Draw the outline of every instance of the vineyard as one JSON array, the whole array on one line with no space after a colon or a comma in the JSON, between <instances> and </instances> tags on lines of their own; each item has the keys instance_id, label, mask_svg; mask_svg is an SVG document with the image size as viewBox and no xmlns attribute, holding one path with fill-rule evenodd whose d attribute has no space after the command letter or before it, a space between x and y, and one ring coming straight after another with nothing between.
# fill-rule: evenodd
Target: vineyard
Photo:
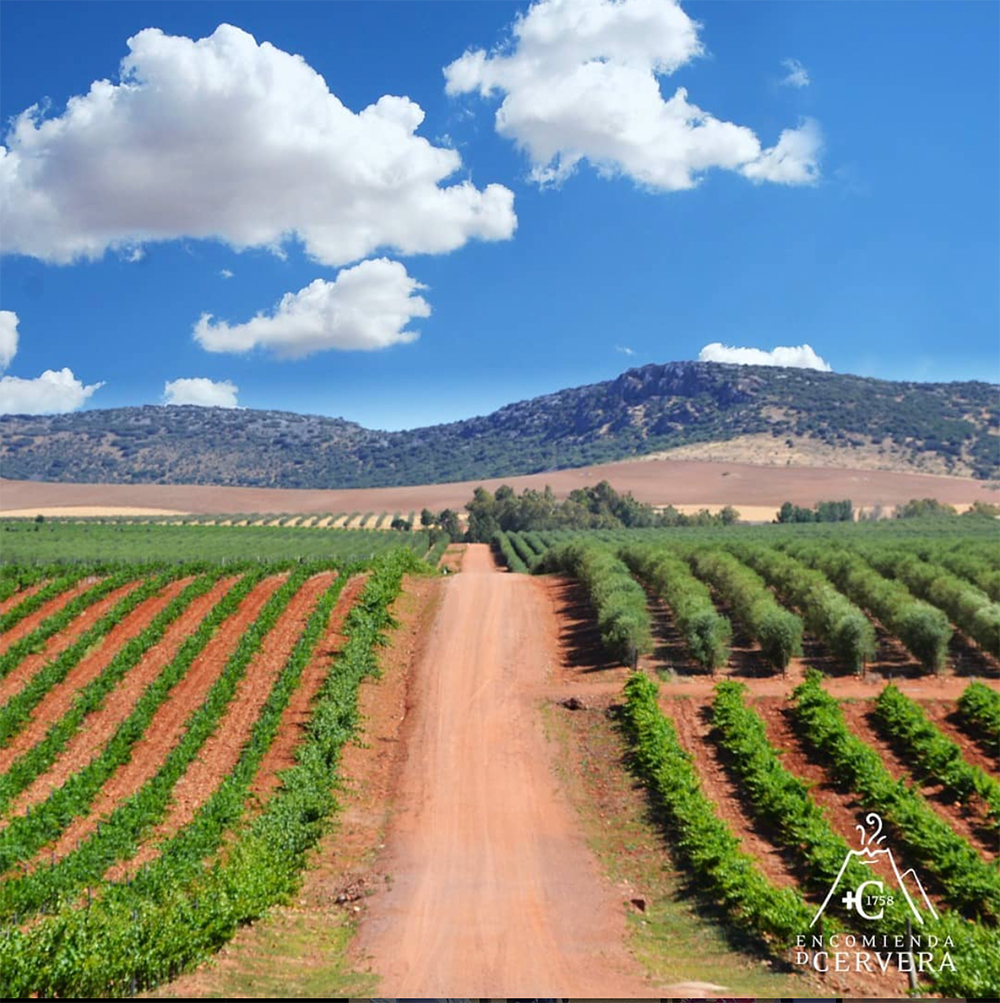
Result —
<instances>
[{"instance_id":1,"label":"vineyard","mask_svg":"<svg viewBox=\"0 0 1000 1003\"><path fill-rule=\"evenodd\" d=\"M357 512L338 516L174 521L2 520L0 580L0 992L4 996L129 996L188 970L300 888L309 853L337 818L342 749L359 728L358 686L374 674L406 575L433 573L450 541L433 531L388 531L389 516ZM915 521L905 526L824 525L499 533L477 552L477 579L510 588L524 617L547 596L568 596L551 614L565 632L572 607L597 651L586 673L573 671L573 644L551 652L572 692L597 701L599 727L618 733L657 822L657 866L683 874L712 919L780 969L838 880L857 888L870 875L851 852L869 812L882 819L894 850L918 874L930 911L920 932L949 945L949 964L921 968L920 988L943 996L990 997L999 989L1000 789L1000 586L994 525L978 520ZM464 663L453 670L480 698L464 637L479 628L471 592L466 614L442 621ZM827 936L873 932L840 897L831 897L819 929ZM903 938L911 917L902 897L886 905L877 933ZM491 610L482 620L518 637L524 627ZM901 991L905 962L892 956Z\"/></svg>"},{"instance_id":2,"label":"vineyard","mask_svg":"<svg viewBox=\"0 0 1000 1003\"><path fill-rule=\"evenodd\" d=\"M622 714L634 767L662 821L669 850L730 929L753 938L776 959L788 958L788 946L809 924L857 838L866 812L877 812L898 851L918 872L936 912L920 932L952 946L948 966L920 970L920 985L943 996L994 997L1000 984L1000 893L997 756L1000 745L1000 604L997 600L996 531L991 525L960 530L953 521L944 534L939 526L794 530L767 528L498 533L493 544L497 559L513 573L559 573L576 581L607 662L629 668ZM863 935L873 929L833 898L824 920L826 934ZM877 933L904 936L909 916L902 896L885 909ZM853 859L840 880L855 888L871 876ZM922 703L920 680L931 680L948 698Z\"/></svg>"},{"instance_id":3,"label":"vineyard","mask_svg":"<svg viewBox=\"0 0 1000 1003\"><path fill-rule=\"evenodd\" d=\"M389 610L405 574L429 570L442 551L420 533L408 535L403 546L385 533L317 533L308 547L297 547L268 528L235 536L219 527L61 527L26 560L5 543L0 597L0 995L128 995L169 978L222 945L239 926L261 915L297 887L307 853L328 826L337 804L332 790L343 745L357 730L357 686L377 669L376 652L392 622ZM309 723L296 740L295 725L306 714Z\"/></svg>"}]
</instances>

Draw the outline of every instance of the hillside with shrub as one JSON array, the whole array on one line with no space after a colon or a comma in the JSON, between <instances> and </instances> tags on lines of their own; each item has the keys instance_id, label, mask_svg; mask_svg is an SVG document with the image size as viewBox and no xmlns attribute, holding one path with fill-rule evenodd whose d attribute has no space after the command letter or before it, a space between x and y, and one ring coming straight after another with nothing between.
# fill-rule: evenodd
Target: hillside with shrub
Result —
<instances>
[{"instance_id":1,"label":"hillside with shrub","mask_svg":"<svg viewBox=\"0 0 1000 1003\"><path fill-rule=\"evenodd\" d=\"M150 406L86 411L54 416L7 416L0 418L0 460L6 478L51 481L123 483L178 483L308 488L378 487L512 476L614 461L697 444L725 443L749 436L779 444L812 443L841 458L844 466L865 466L883 456L887 467L987 478L1000 474L1000 410L997 386L981 382L908 383L800 369L693 362L678 362L631 369L611 381L565 390L506 406L490 415L405 431L375 431L344 419L275 411L174 406Z\"/></svg>"}]
</instances>

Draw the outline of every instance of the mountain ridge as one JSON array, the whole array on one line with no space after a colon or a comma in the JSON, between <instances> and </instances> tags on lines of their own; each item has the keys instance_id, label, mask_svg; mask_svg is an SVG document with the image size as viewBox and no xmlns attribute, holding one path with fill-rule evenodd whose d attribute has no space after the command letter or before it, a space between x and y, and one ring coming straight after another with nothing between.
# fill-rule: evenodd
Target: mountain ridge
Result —
<instances>
[{"instance_id":1,"label":"mountain ridge","mask_svg":"<svg viewBox=\"0 0 1000 1003\"><path fill-rule=\"evenodd\" d=\"M1000 387L983 382L914 383L800 369L701 362L674 362L631 368L612 380L575 387L509 404L487 415L402 431L373 431L347 419L272 410L163 405L87 410L59 416L0 416L0 460L5 478L94 483L172 483L331 488L391 486L509 476L576 467L676 449L750 440L813 444L846 455L865 450L913 469L987 478L1000 476Z\"/></svg>"}]
</instances>

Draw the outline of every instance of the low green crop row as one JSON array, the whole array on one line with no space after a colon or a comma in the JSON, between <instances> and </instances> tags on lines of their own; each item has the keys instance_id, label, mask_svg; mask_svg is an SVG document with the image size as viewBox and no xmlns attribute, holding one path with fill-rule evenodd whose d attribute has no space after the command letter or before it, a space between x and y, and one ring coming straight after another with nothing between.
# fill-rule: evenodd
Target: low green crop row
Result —
<instances>
[{"instance_id":1,"label":"low green crop row","mask_svg":"<svg viewBox=\"0 0 1000 1003\"><path fill-rule=\"evenodd\" d=\"M609 655L625 664L629 664L635 655L652 650L652 634L645 592L632 576L627 566L605 547L585 542L569 542L549 549L535 568L542 573L556 571L569 574L581 582L595 611L602 642Z\"/></svg>"},{"instance_id":2,"label":"low green crop row","mask_svg":"<svg viewBox=\"0 0 1000 1003\"><path fill-rule=\"evenodd\" d=\"M978 737L984 740L995 755L1000 745L1000 694L983 683L976 681L967 687L958 700L958 713L966 728Z\"/></svg>"},{"instance_id":3,"label":"low green crop row","mask_svg":"<svg viewBox=\"0 0 1000 1003\"><path fill-rule=\"evenodd\" d=\"M874 569L858 554L842 548L792 545L788 547L790 553L826 574L840 590L882 622L929 671L938 672L944 665L952 630L947 618L941 611L918 599L901 583L888 579Z\"/></svg>"},{"instance_id":4,"label":"low green crop row","mask_svg":"<svg viewBox=\"0 0 1000 1003\"><path fill-rule=\"evenodd\" d=\"M247 575L233 586L184 643L171 662L146 689L137 701L130 715L121 724L101 752L81 770L71 776L44 801L33 805L25 815L15 817L0 833L0 874L22 860L28 859L47 843L57 838L76 816L86 815L99 789L118 767L130 759L132 747L143 735L157 710L173 689L185 676L197 655L203 650L221 623L233 614L265 572L261 570ZM7 885L0 883L0 903Z\"/></svg>"},{"instance_id":5,"label":"low green crop row","mask_svg":"<svg viewBox=\"0 0 1000 1003\"><path fill-rule=\"evenodd\" d=\"M694 576L686 563L669 550L645 545L634 545L622 548L618 554L632 572L670 608L674 621L684 640L686 648L694 660L706 669L713 672L728 662L732 630L729 621L716 611L708 588Z\"/></svg>"},{"instance_id":6,"label":"low green crop row","mask_svg":"<svg viewBox=\"0 0 1000 1003\"><path fill-rule=\"evenodd\" d=\"M870 870L858 857L849 855L850 845L836 833L802 781L784 767L778 752L769 741L763 720L744 703L745 685L729 681L718 684L713 705L713 722L718 737L757 817L767 826L775 841L789 850L804 874L807 885L822 896L835 886L856 889L871 878ZM924 975L939 995L969 998L990 997L1000 985L1000 952L996 951L996 929L969 923L951 913L934 918L923 910L922 934L939 936L941 943L949 936L955 945L951 950L956 970L943 969ZM878 933L904 933L910 913L904 899L897 897L884 905ZM857 915L843 907L842 898L834 894L828 905L850 924L859 923Z\"/></svg>"},{"instance_id":7,"label":"low green crop row","mask_svg":"<svg viewBox=\"0 0 1000 1003\"><path fill-rule=\"evenodd\" d=\"M327 827L336 803L333 792L342 748L358 728L357 693L361 679L378 672L376 651L392 621L388 606L398 594L403 574L420 568L412 552L400 550L376 557L370 579L343 627L346 640L313 706L306 737L296 752L297 764L282 775L282 786L260 814L240 825L222 857L201 866L189 880L120 883L107 887L88 910L64 907L53 917L44 917L27 929L0 933L0 996L124 996L169 979L223 945L240 925L256 919L274 904L286 900L297 887L307 852Z\"/></svg>"},{"instance_id":8,"label":"low green crop row","mask_svg":"<svg viewBox=\"0 0 1000 1003\"><path fill-rule=\"evenodd\" d=\"M215 731L252 659L292 598L314 569L301 568L290 575L272 594L255 620L243 633L202 703L187 719L183 736L166 754L157 772L130 797L119 803L108 819L76 848L49 867L41 866L28 874L7 880L0 888L0 918L9 919L14 913L23 917L31 912L71 898L90 883L96 881L117 860L132 856L143 831L159 822L166 813L173 789L205 742ZM92 783L85 785L92 798L95 791ZM5 837L11 826L0 835ZM77 777L88 772L86 767Z\"/></svg>"},{"instance_id":9,"label":"low green crop row","mask_svg":"<svg viewBox=\"0 0 1000 1003\"><path fill-rule=\"evenodd\" d=\"M760 645L765 658L775 668L783 672L792 657L801 654L803 625L800 618L780 606L759 575L744 565L732 555L719 550L704 549L692 552L689 559L698 577L709 582L730 606L734 616Z\"/></svg>"},{"instance_id":10,"label":"low green crop row","mask_svg":"<svg viewBox=\"0 0 1000 1003\"><path fill-rule=\"evenodd\" d=\"M492 546L502 562L511 572L520 573L527 573L529 569L514 547L508 535L500 530L493 535Z\"/></svg>"},{"instance_id":11,"label":"low green crop row","mask_svg":"<svg viewBox=\"0 0 1000 1003\"><path fill-rule=\"evenodd\" d=\"M516 532L506 534L514 549L525 565L531 571L538 562L539 556L526 540L524 534Z\"/></svg>"},{"instance_id":12,"label":"low green crop row","mask_svg":"<svg viewBox=\"0 0 1000 1003\"><path fill-rule=\"evenodd\" d=\"M66 573L65 569L39 568L35 569L17 567L24 571L23 580L12 575L4 579L4 592L10 591L8 595L0 594L0 601L15 594L17 590L41 580L48 571L56 571L53 580L31 596L27 597L0 616L0 634L5 633L27 616L41 608L45 604L75 585L83 578L91 573L90 569L84 568Z\"/></svg>"},{"instance_id":13,"label":"low green crop row","mask_svg":"<svg viewBox=\"0 0 1000 1003\"><path fill-rule=\"evenodd\" d=\"M807 629L826 644L836 659L859 674L866 663L874 658L877 650L875 630L867 616L837 589L821 571L807 567L789 555L769 547L739 545L733 548L736 555L764 578L767 583L775 588L781 597L800 611Z\"/></svg>"},{"instance_id":14,"label":"low green crop row","mask_svg":"<svg viewBox=\"0 0 1000 1003\"><path fill-rule=\"evenodd\" d=\"M774 954L780 956L797 935L808 931L813 911L795 889L774 887L757 867L752 858L739 849L739 840L718 816L713 803L703 792L689 755L682 749L672 724L660 710L657 700L658 687L646 676L636 672L626 684L625 722L632 740L637 768L659 807L666 813L677 852L691 869L694 884L707 899L721 908L735 927L764 939Z\"/></svg>"},{"instance_id":15,"label":"low green crop row","mask_svg":"<svg viewBox=\"0 0 1000 1003\"><path fill-rule=\"evenodd\" d=\"M946 901L970 917L995 922L1000 916L1000 872L984 861L970 844L955 833L916 790L893 778L877 752L854 734L847 726L838 701L821 688L819 672L810 669L805 681L795 689L792 711L804 741L828 761L840 783L858 795L863 805L878 811L895 830L912 858L937 877Z\"/></svg>"},{"instance_id":16,"label":"low green crop row","mask_svg":"<svg viewBox=\"0 0 1000 1003\"><path fill-rule=\"evenodd\" d=\"M994 828L1000 828L1000 784L983 770L965 760L960 747L944 735L929 720L922 709L895 686L890 684L882 692L876 702L875 717L888 740L899 749L916 768L918 776L939 784L963 802L968 802L975 794L985 802Z\"/></svg>"},{"instance_id":17,"label":"low green crop row","mask_svg":"<svg viewBox=\"0 0 1000 1003\"><path fill-rule=\"evenodd\" d=\"M37 671L17 694L9 699L0 710L0 747L6 746L28 721L33 710L49 691L66 677L90 649L141 604L155 596L178 575L176 568L152 577L127 593L102 617L73 643Z\"/></svg>"},{"instance_id":18,"label":"low green crop row","mask_svg":"<svg viewBox=\"0 0 1000 1003\"><path fill-rule=\"evenodd\" d=\"M195 598L208 592L221 573L217 571L200 577L191 583L165 607L141 633L129 640L117 650L103 671L80 691L67 713L50 727L44 738L13 762L8 771L0 776L0 813L6 808L10 800L26 788L43 772L48 769L73 735L77 733L87 715L98 709L106 697L119 683L163 637L170 624L179 617Z\"/></svg>"},{"instance_id":19,"label":"low green crop row","mask_svg":"<svg viewBox=\"0 0 1000 1003\"><path fill-rule=\"evenodd\" d=\"M152 569L140 565L136 565L110 575L69 601L57 612L45 618L36 629L12 644L0 657L0 678L5 678L27 655L38 652L49 638L62 631L83 611L118 588L146 575ZM84 575L78 575L77 580Z\"/></svg>"}]
</instances>

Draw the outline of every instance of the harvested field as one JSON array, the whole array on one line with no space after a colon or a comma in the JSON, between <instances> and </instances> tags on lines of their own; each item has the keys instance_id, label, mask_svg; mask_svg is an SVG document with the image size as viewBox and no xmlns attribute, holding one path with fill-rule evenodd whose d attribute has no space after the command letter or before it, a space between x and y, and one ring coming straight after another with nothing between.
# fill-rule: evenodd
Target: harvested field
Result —
<instances>
[{"instance_id":1,"label":"harvested field","mask_svg":"<svg viewBox=\"0 0 1000 1003\"><path fill-rule=\"evenodd\" d=\"M118 514L185 513L283 512L306 513L385 511L461 509L479 483L492 491L505 482L519 491L550 485L560 499L576 488L606 479L619 491L631 491L638 500L654 504L718 508L726 505L776 508L786 500L805 506L827 498L851 497L856 507L891 506L914 498L933 497L943 502L966 506L977 500L997 502L1000 491L986 482L965 478L876 470L855 470L827 467L780 467L700 460L638 459L574 469L513 477L420 486L368 489L314 490L216 487L197 485L112 485L0 480L0 510L5 514L19 513L30 516L66 506L86 508L96 514L111 514L109 508L121 510Z\"/></svg>"}]
</instances>

